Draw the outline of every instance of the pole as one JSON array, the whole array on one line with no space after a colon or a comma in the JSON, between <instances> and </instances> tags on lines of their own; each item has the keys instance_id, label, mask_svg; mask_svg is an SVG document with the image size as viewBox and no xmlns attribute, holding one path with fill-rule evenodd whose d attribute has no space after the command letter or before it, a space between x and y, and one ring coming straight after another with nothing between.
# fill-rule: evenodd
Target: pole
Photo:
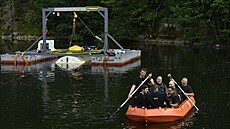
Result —
<instances>
[{"instance_id":1,"label":"pole","mask_svg":"<svg viewBox=\"0 0 230 129\"><path fill-rule=\"evenodd\" d=\"M147 78L143 81L142 82L131 94L131 96L136 93L136 92L146 81L148 79L152 76L151 72L148 76L149 77L145 77ZM121 107L117 107L119 108L113 113L113 117L126 103L127 103L130 98L128 98L119 106Z\"/></svg>"},{"instance_id":2,"label":"pole","mask_svg":"<svg viewBox=\"0 0 230 129\"><path fill-rule=\"evenodd\" d=\"M193 105L195 107L198 112L199 110L199 109L195 104L185 93L180 86L181 85L178 85L176 81L172 78L171 74L168 74L168 77L171 78L171 79L178 87L186 97Z\"/></svg>"}]
</instances>

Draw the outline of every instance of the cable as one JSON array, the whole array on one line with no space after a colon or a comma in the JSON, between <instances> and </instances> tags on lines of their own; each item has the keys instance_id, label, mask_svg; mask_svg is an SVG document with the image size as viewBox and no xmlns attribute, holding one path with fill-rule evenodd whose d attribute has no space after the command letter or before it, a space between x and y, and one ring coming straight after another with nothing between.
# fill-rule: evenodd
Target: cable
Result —
<instances>
[{"instance_id":1,"label":"cable","mask_svg":"<svg viewBox=\"0 0 230 129\"><path fill-rule=\"evenodd\" d=\"M104 42L104 41L93 33L88 27L81 19L78 15L78 18L87 29L94 37L102 42Z\"/></svg>"}]
</instances>

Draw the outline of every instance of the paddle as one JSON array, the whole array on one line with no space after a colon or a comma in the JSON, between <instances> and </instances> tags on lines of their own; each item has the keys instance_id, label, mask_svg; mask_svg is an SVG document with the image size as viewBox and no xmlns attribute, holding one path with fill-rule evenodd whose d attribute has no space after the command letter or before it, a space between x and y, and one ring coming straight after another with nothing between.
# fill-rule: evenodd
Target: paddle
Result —
<instances>
[{"instance_id":1,"label":"paddle","mask_svg":"<svg viewBox=\"0 0 230 129\"><path fill-rule=\"evenodd\" d=\"M135 93L146 81L148 79L152 76L151 72L146 78L143 82L142 80L142 82L131 94L132 97L134 93L135 95ZM127 103L130 98L128 98L119 106L121 107L117 107L119 108L114 112L112 116L116 116L114 115Z\"/></svg>"},{"instance_id":2,"label":"paddle","mask_svg":"<svg viewBox=\"0 0 230 129\"><path fill-rule=\"evenodd\" d=\"M168 74L168 77L171 78L171 79L178 87L186 97L193 105L195 107L198 112L199 110L199 109L195 104L194 102L193 104L193 102L185 93L180 86L181 85L178 85L176 81L173 79L171 74Z\"/></svg>"}]
</instances>

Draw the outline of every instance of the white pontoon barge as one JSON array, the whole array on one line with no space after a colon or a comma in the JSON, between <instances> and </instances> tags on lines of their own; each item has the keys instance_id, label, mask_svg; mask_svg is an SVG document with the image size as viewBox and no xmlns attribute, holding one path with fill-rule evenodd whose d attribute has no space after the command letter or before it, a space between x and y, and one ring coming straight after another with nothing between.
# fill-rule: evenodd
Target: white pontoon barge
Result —
<instances>
[{"instance_id":1,"label":"white pontoon barge","mask_svg":"<svg viewBox=\"0 0 230 129\"><path fill-rule=\"evenodd\" d=\"M11 64L15 65L20 64L31 64L40 62L63 56L91 56L91 61L92 65L103 65L118 66L122 66L140 59L141 55L141 51L140 50L136 50L124 49L108 32L108 9L103 7L95 6L89 6L85 7L65 7L43 8L42 11L42 36L29 47L26 51L22 52L18 52L15 54L5 54L1 55L1 63L4 64ZM104 46L103 48L104 54L81 54L76 53L72 54L59 53L55 54L49 54L48 52L53 49L55 49L54 46L54 41L49 41L46 36L47 30L47 17L53 12L76 12L79 11L91 11L98 12L104 19L104 40L100 39L99 37L94 35L84 23L86 27L95 38L100 40L100 41L104 42ZM108 43L108 37L114 42L118 45L119 49L114 49L108 53L108 50L110 50ZM37 51L28 51L38 42L39 42Z\"/></svg>"}]
</instances>

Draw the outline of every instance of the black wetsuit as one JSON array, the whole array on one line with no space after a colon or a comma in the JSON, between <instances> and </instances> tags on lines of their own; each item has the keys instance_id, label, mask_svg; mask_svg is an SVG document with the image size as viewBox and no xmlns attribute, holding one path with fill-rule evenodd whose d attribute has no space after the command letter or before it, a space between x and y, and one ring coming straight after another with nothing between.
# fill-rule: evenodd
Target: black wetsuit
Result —
<instances>
[{"instance_id":1,"label":"black wetsuit","mask_svg":"<svg viewBox=\"0 0 230 129\"><path fill-rule=\"evenodd\" d=\"M179 106L180 102L180 100L178 95L176 94L173 95L169 97L166 97L167 101L167 105L172 104L176 104L177 102ZM169 107L170 107L170 106L169 105Z\"/></svg>"},{"instance_id":2,"label":"black wetsuit","mask_svg":"<svg viewBox=\"0 0 230 129\"><path fill-rule=\"evenodd\" d=\"M139 92L134 98L134 106L138 107L139 108L144 108L142 107L147 108L149 104L147 99L146 95Z\"/></svg>"},{"instance_id":3,"label":"black wetsuit","mask_svg":"<svg viewBox=\"0 0 230 129\"><path fill-rule=\"evenodd\" d=\"M143 78L139 78L141 77L139 76L135 79L134 83L135 87L134 92L136 90L141 83L145 80L147 76ZM150 79L147 79L143 85L147 85L147 87L150 82ZM141 88L140 88L134 93L134 97L135 96L139 93L141 92Z\"/></svg>"},{"instance_id":4,"label":"black wetsuit","mask_svg":"<svg viewBox=\"0 0 230 129\"><path fill-rule=\"evenodd\" d=\"M193 93L193 91L191 87L192 86L186 85L188 86L181 86L181 89L186 93ZM182 96L182 101L186 100L187 98L183 93Z\"/></svg>"},{"instance_id":5,"label":"black wetsuit","mask_svg":"<svg viewBox=\"0 0 230 129\"><path fill-rule=\"evenodd\" d=\"M150 108L152 108L165 107L164 102L166 102L166 96L158 91L156 92L151 92L150 95L149 93L147 97L150 104Z\"/></svg>"},{"instance_id":6,"label":"black wetsuit","mask_svg":"<svg viewBox=\"0 0 230 129\"><path fill-rule=\"evenodd\" d=\"M158 86L158 89L161 94L166 94L167 88L167 86L163 83L160 84L156 82L155 84Z\"/></svg>"},{"instance_id":7,"label":"black wetsuit","mask_svg":"<svg viewBox=\"0 0 230 129\"><path fill-rule=\"evenodd\" d=\"M183 98L182 94L183 94L179 88L177 84L175 87L176 87L176 92L179 97L180 101L179 106L183 100L181 99L183 99L182 96ZM168 88L169 88L169 87L168 86Z\"/></svg>"}]
</instances>

